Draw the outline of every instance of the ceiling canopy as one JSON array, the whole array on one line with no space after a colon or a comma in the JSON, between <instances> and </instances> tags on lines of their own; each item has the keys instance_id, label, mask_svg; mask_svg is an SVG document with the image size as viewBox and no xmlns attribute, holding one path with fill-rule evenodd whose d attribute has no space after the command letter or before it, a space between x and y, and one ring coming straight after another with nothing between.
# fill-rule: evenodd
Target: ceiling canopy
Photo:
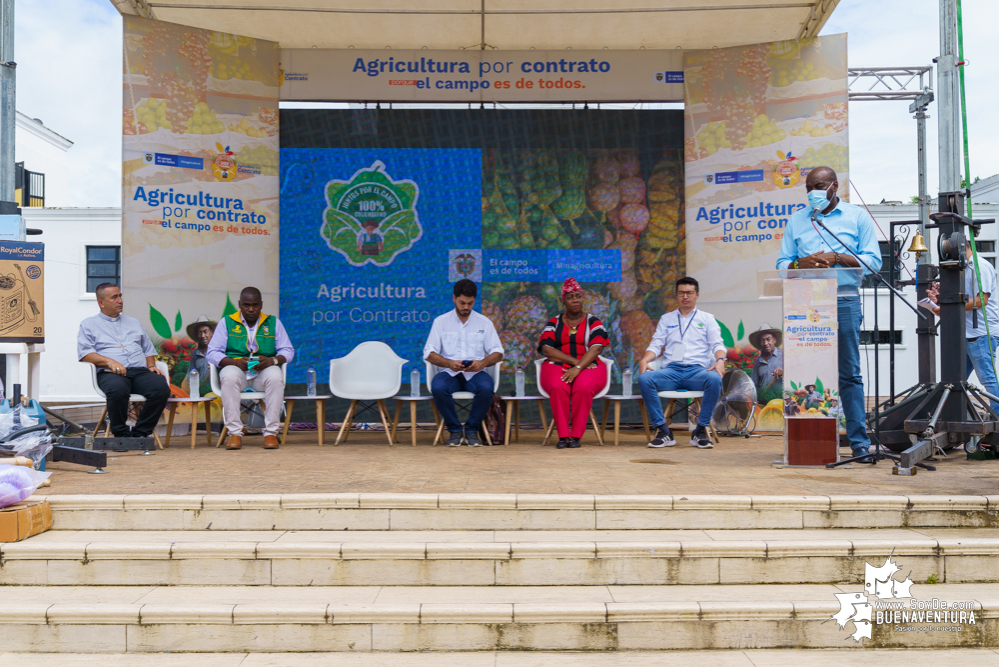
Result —
<instances>
[{"instance_id":1,"label":"ceiling canopy","mask_svg":"<svg viewBox=\"0 0 999 667\"><path fill-rule=\"evenodd\" d=\"M122 14L135 14L160 20L276 41L284 48L320 48L465 49L542 50L567 49L704 49L816 36L840 0L332 0L110 0Z\"/></svg>"}]
</instances>

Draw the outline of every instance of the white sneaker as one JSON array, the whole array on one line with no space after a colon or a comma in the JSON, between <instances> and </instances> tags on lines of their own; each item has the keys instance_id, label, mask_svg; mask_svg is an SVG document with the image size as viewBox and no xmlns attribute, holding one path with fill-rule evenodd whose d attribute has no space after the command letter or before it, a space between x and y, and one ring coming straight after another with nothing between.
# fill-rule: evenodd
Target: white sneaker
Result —
<instances>
[{"instance_id":1,"label":"white sneaker","mask_svg":"<svg viewBox=\"0 0 999 667\"><path fill-rule=\"evenodd\" d=\"M707 429L699 428L693 432L690 442L694 446L701 449L708 449L714 446L712 441L706 430Z\"/></svg>"},{"instance_id":2,"label":"white sneaker","mask_svg":"<svg viewBox=\"0 0 999 667\"><path fill-rule=\"evenodd\" d=\"M659 428L654 439L646 445L650 448L662 448L675 446L676 442L669 428L664 425Z\"/></svg>"}]
</instances>

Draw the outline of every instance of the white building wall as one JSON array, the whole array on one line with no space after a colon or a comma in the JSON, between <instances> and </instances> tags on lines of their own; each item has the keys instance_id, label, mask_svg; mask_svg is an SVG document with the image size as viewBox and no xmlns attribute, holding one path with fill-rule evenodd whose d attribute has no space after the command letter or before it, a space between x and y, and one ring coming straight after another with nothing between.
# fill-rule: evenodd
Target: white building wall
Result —
<instances>
[{"instance_id":1,"label":"white building wall","mask_svg":"<svg viewBox=\"0 0 999 667\"><path fill-rule=\"evenodd\" d=\"M69 181L70 175L66 153L74 143L21 112L17 112L15 131L15 162L24 162L27 170L45 174L45 207L65 207L73 204L69 199Z\"/></svg>"},{"instance_id":2,"label":"white building wall","mask_svg":"<svg viewBox=\"0 0 999 667\"><path fill-rule=\"evenodd\" d=\"M76 344L78 327L81 320L98 312L95 295L86 293L86 246L121 246L121 208L22 208L27 227L44 230L42 235L29 237L33 241L45 242L45 308L46 330L45 352L41 356L41 402L91 402L100 400L93 389L89 367L78 361ZM27 377L21 377L23 386Z\"/></svg>"},{"instance_id":3,"label":"white building wall","mask_svg":"<svg viewBox=\"0 0 999 667\"><path fill-rule=\"evenodd\" d=\"M918 382L918 347L916 333L917 316L906 306L895 299L895 329L902 332L902 344L895 347L894 387L897 393ZM890 233L889 223L893 221L916 220L920 217L917 205L873 205L869 208L881 231L877 234L880 241L885 241ZM861 350L861 368L865 383L865 394L875 396L875 349L873 345L862 345ZM891 388L891 368L889 345L880 345L877 354L880 370L878 374L878 396L888 396ZM878 289L877 304L878 329L890 330L890 296L888 290ZM874 289L863 290L864 321L861 330L874 330L875 304ZM903 269L900 273L903 280L911 279L916 273L914 256L905 255L916 229L912 226L910 234L901 245ZM999 218L999 204L975 204L972 215L977 219ZM999 224L985 224L977 241L990 241L999 249ZM927 246L932 249L932 260L937 261L935 229L926 240ZM906 286L899 291L915 305L915 286ZM980 261L990 260L995 267L997 254L993 252L980 252ZM939 379L940 341L937 337L937 376ZM980 385L973 372L970 381ZM902 228L896 228L896 232L904 234Z\"/></svg>"}]
</instances>

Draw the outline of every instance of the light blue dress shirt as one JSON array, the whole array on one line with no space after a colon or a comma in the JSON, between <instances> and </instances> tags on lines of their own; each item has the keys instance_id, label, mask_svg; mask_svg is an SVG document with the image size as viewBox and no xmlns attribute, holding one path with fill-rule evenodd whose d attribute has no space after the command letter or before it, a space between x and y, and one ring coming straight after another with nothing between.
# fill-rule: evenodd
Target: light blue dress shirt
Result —
<instances>
[{"instance_id":1,"label":"light blue dress shirt","mask_svg":"<svg viewBox=\"0 0 999 667\"><path fill-rule=\"evenodd\" d=\"M156 351L137 318L121 315L113 319L101 312L97 314L82 321L78 333L78 359L83 359L87 354L94 353L117 361L127 368L147 368L146 357L156 356ZM99 372L106 370L98 368Z\"/></svg>"},{"instance_id":2,"label":"light blue dress shirt","mask_svg":"<svg viewBox=\"0 0 999 667\"><path fill-rule=\"evenodd\" d=\"M989 299L985 309L988 319L989 329L988 333L994 341L999 335L999 294L996 294L997 282L995 270L988 259L979 257L979 266L981 270L981 280L982 292ZM978 327L974 327L973 311L966 311L966 338L972 338L986 336L986 329L985 316L982 309L978 309L977 319ZM978 295L978 281L974 271L974 264L969 264L964 273L965 283L964 292L970 299Z\"/></svg>"},{"instance_id":3,"label":"light blue dress shirt","mask_svg":"<svg viewBox=\"0 0 999 667\"><path fill-rule=\"evenodd\" d=\"M873 219L863 208L843 202L841 198L835 209L827 215L818 214L824 224L852 250L874 271L881 271L882 259ZM848 250L827 232L811 220L812 209L808 207L798 210L792 215L785 229L776 269L787 269L793 261L818 252L837 252L842 255L849 255ZM861 279L847 272L841 272L838 281L840 287L859 287ZM835 268L844 268L840 264Z\"/></svg>"}]
</instances>

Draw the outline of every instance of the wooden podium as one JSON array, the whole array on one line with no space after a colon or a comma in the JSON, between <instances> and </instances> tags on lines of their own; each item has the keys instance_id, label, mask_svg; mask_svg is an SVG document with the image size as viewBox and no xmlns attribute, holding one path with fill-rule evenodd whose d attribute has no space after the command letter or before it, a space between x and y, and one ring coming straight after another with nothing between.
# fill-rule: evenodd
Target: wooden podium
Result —
<instances>
[{"instance_id":1,"label":"wooden podium","mask_svg":"<svg viewBox=\"0 0 999 667\"><path fill-rule=\"evenodd\" d=\"M843 296L858 296L863 269L841 268L837 269L793 269L758 272L757 279L759 299L782 299L782 324L784 427L784 467L821 467L839 460L839 424L842 408L838 388L838 317L837 298Z\"/></svg>"}]
</instances>

